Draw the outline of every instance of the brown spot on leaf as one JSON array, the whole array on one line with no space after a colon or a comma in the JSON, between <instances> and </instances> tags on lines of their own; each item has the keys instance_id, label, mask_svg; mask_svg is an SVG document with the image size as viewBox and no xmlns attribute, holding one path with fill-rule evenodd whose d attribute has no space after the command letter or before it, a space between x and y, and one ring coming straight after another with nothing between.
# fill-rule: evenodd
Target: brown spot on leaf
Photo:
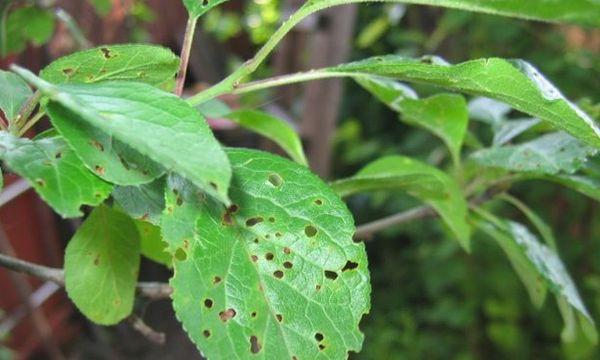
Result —
<instances>
[{"instance_id":1,"label":"brown spot on leaf","mask_svg":"<svg viewBox=\"0 0 600 360\"><path fill-rule=\"evenodd\" d=\"M204 303L205 307L210 308L208 309L212 308L213 304L213 300L208 298L204 300Z\"/></svg>"},{"instance_id":2,"label":"brown spot on leaf","mask_svg":"<svg viewBox=\"0 0 600 360\"><path fill-rule=\"evenodd\" d=\"M291 249L289 247L285 247L284 246L283 251L285 254L289 254L291 253Z\"/></svg>"},{"instance_id":3,"label":"brown spot on leaf","mask_svg":"<svg viewBox=\"0 0 600 360\"><path fill-rule=\"evenodd\" d=\"M67 76L68 77L69 77L74 73L74 69L70 68L65 68L63 69L62 70L63 74Z\"/></svg>"},{"instance_id":4,"label":"brown spot on leaf","mask_svg":"<svg viewBox=\"0 0 600 360\"><path fill-rule=\"evenodd\" d=\"M258 261L258 257L255 255L251 255L251 258L253 262L257 262Z\"/></svg>"},{"instance_id":5,"label":"brown spot on leaf","mask_svg":"<svg viewBox=\"0 0 600 360\"><path fill-rule=\"evenodd\" d=\"M261 349L261 345L258 339L255 335L252 335L250 338L250 349L253 354L259 353Z\"/></svg>"},{"instance_id":6,"label":"brown spot on leaf","mask_svg":"<svg viewBox=\"0 0 600 360\"><path fill-rule=\"evenodd\" d=\"M280 279L283 278L284 274L283 271L279 270L276 270L273 274L276 278Z\"/></svg>"},{"instance_id":7,"label":"brown spot on leaf","mask_svg":"<svg viewBox=\"0 0 600 360\"><path fill-rule=\"evenodd\" d=\"M97 254L96 257L95 257L93 262L95 266L98 266L99 265L100 255L101 254Z\"/></svg>"},{"instance_id":8,"label":"brown spot on leaf","mask_svg":"<svg viewBox=\"0 0 600 360\"><path fill-rule=\"evenodd\" d=\"M236 312L233 308L229 308L229 309L220 312L219 315L221 321L226 322L229 320L230 320L236 316Z\"/></svg>"},{"instance_id":9,"label":"brown spot on leaf","mask_svg":"<svg viewBox=\"0 0 600 360\"><path fill-rule=\"evenodd\" d=\"M43 187L47 186L46 185L46 182L42 179L36 179L35 182L38 186Z\"/></svg>"},{"instance_id":10,"label":"brown spot on leaf","mask_svg":"<svg viewBox=\"0 0 600 360\"><path fill-rule=\"evenodd\" d=\"M316 199L314 202L315 204L319 206L323 204L323 201L320 199Z\"/></svg>"},{"instance_id":11,"label":"brown spot on leaf","mask_svg":"<svg viewBox=\"0 0 600 360\"><path fill-rule=\"evenodd\" d=\"M101 51L103 56L105 59L109 59L115 57L115 56L109 48L103 47L104 48L100 48L100 52Z\"/></svg>"},{"instance_id":12,"label":"brown spot on leaf","mask_svg":"<svg viewBox=\"0 0 600 360\"><path fill-rule=\"evenodd\" d=\"M290 269L294 266L293 265L291 262L287 261L283 263L284 268L289 269Z\"/></svg>"},{"instance_id":13,"label":"brown spot on leaf","mask_svg":"<svg viewBox=\"0 0 600 360\"><path fill-rule=\"evenodd\" d=\"M211 334L210 330L204 330L203 333L204 337L208 338L212 335Z\"/></svg>"},{"instance_id":14,"label":"brown spot on leaf","mask_svg":"<svg viewBox=\"0 0 600 360\"><path fill-rule=\"evenodd\" d=\"M99 150L99 151L103 152L104 151L104 147L103 144L96 140L90 140L90 144Z\"/></svg>"},{"instance_id":15,"label":"brown spot on leaf","mask_svg":"<svg viewBox=\"0 0 600 360\"><path fill-rule=\"evenodd\" d=\"M313 237L316 235L318 231L315 227L311 225L307 225L305 228L305 235L308 237Z\"/></svg>"},{"instance_id":16,"label":"brown spot on leaf","mask_svg":"<svg viewBox=\"0 0 600 360\"><path fill-rule=\"evenodd\" d=\"M246 226L251 227L264 221L265 220L261 217L254 217L252 218L248 218L250 219L246 220Z\"/></svg>"},{"instance_id":17,"label":"brown spot on leaf","mask_svg":"<svg viewBox=\"0 0 600 360\"><path fill-rule=\"evenodd\" d=\"M342 268L342 272L349 271L347 270L352 270L357 268L359 264L355 262L348 260L344 267Z\"/></svg>"},{"instance_id":18,"label":"brown spot on leaf","mask_svg":"<svg viewBox=\"0 0 600 360\"><path fill-rule=\"evenodd\" d=\"M104 167L100 166L101 165L96 165L94 169L97 174L99 175L103 175L105 174L105 170Z\"/></svg>"},{"instance_id":19,"label":"brown spot on leaf","mask_svg":"<svg viewBox=\"0 0 600 360\"><path fill-rule=\"evenodd\" d=\"M217 276L215 276L213 280L213 284L218 284L222 281L221 277Z\"/></svg>"},{"instance_id":20,"label":"brown spot on leaf","mask_svg":"<svg viewBox=\"0 0 600 360\"><path fill-rule=\"evenodd\" d=\"M281 314L276 314L276 318L278 322L282 322L283 318Z\"/></svg>"},{"instance_id":21,"label":"brown spot on leaf","mask_svg":"<svg viewBox=\"0 0 600 360\"><path fill-rule=\"evenodd\" d=\"M265 256L266 260L270 261L273 260L274 256L274 254L269 252L268 254L267 252Z\"/></svg>"},{"instance_id":22,"label":"brown spot on leaf","mask_svg":"<svg viewBox=\"0 0 600 360\"><path fill-rule=\"evenodd\" d=\"M324 273L326 278L333 280L337 279L338 275L335 271L333 271L325 270Z\"/></svg>"}]
</instances>

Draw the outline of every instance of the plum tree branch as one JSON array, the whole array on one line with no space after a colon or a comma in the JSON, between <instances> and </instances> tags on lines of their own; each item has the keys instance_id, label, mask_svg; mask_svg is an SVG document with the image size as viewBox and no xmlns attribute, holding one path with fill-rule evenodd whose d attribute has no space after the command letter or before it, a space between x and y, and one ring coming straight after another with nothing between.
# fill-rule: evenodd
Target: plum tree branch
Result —
<instances>
[{"instance_id":1,"label":"plum tree branch","mask_svg":"<svg viewBox=\"0 0 600 360\"><path fill-rule=\"evenodd\" d=\"M47 281L51 281L61 286L64 286L64 271L60 269L48 267L32 263L6 255L0 253L0 266L10 270L22 273L42 279ZM136 287L137 293L141 296L152 299L162 299L167 298L171 295L172 289L168 284L156 282L139 282Z\"/></svg>"}]
</instances>

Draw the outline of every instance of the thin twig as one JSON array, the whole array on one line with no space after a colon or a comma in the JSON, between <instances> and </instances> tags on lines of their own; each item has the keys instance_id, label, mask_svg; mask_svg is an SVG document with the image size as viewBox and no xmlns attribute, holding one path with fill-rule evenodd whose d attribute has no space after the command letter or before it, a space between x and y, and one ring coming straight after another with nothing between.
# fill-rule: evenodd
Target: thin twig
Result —
<instances>
[{"instance_id":1,"label":"thin twig","mask_svg":"<svg viewBox=\"0 0 600 360\"><path fill-rule=\"evenodd\" d=\"M22 260L2 254L0 254L0 266L10 270L22 273L39 278L44 280L51 281L59 285L64 286L64 271L60 269L48 267L41 265L35 264ZM136 287L138 294L144 297L152 299L161 299L168 298L172 292L172 288L167 283L151 282L139 282Z\"/></svg>"},{"instance_id":2,"label":"thin twig","mask_svg":"<svg viewBox=\"0 0 600 360\"><path fill-rule=\"evenodd\" d=\"M132 314L127 318L127 322L131 324L132 327L147 339L152 342L158 345L164 345L166 341L166 335L153 329L144 322L138 315Z\"/></svg>"},{"instance_id":3,"label":"thin twig","mask_svg":"<svg viewBox=\"0 0 600 360\"><path fill-rule=\"evenodd\" d=\"M176 95L181 96L182 95L186 77L189 60L191 54L191 50L195 33L197 21L198 21L197 17L190 17L187 22L180 58L180 66L176 81L176 86L174 92Z\"/></svg>"}]
</instances>

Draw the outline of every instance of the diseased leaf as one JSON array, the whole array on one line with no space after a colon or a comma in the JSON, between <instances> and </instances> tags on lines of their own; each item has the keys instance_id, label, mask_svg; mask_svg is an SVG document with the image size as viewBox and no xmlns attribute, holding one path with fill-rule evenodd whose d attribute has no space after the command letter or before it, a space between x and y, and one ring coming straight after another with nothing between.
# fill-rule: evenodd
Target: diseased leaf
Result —
<instances>
[{"instance_id":1,"label":"diseased leaf","mask_svg":"<svg viewBox=\"0 0 600 360\"><path fill-rule=\"evenodd\" d=\"M521 60L507 60L496 58L474 60L452 65L438 58L430 57L419 59L411 59L398 56L385 56L372 58L327 69L324 72L332 72L334 76L352 76L356 77L373 76L382 76L402 80L429 84L474 95L484 96L505 102L516 109L545 121L559 129L563 129L591 146L600 147L600 130L591 118L570 102L540 73L530 64Z\"/></svg>"},{"instance_id":2,"label":"diseased leaf","mask_svg":"<svg viewBox=\"0 0 600 360\"><path fill-rule=\"evenodd\" d=\"M500 123L494 130L493 146L499 146L504 145L531 128L540 123L540 120L536 119L517 119L515 120L507 120Z\"/></svg>"},{"instance_id":3,"label":"diseased leaf","mask_svg":"<svg viewBox=\"0 0 600 360\"><path fill-rule=\"evenodd\" d=\"M303 150L301 141L295 130L288 124L282 120L264 112L251 110L239 110L228 114L225 117L235 122L241 126L247 129L257 133L273 141L277 144L295 161L303 165L307 165L307 161Z\"/></svg>"},{"instance_id":4,"label":"diseased leaf","mask_svg":"<svg viewBox=\"0 0 600 360\"><path fill-rule=\"evenodd\" d=\"M167 168L189 179L204 191L225 203L229 202L227 195L231 174L231 170L227 157L205 122L195 109L176 96L162 91L146 84L120 81L91 84L67 84L56 86L39 79L29 72L19 68L18 72L51 99L47 109L53 122L67 109L78 116L71 118L79 124L85 124L98 129L134 150ZM84 149L74 148L83 157L89 148ZM96 171L96 163L85 163ZM71 146L77 146L76 139L71 139ZM58 129L62 124L64 130L64 124L56 122ZM70 131L63 134L71 135ZM110 175L104 172L105 177Z\"/></svg>"},{"instance_id":5,"label":"diseased leaf","mask_svg":"<svg viewBox=\"0 0 600 360\"><path fill-rule=\"evenodd\" d=\"M33 141L28 139L15 137L4 131L0 131L0 156L12 170L27 180L41 197L58 213L64 217L77 217L82 215L80 209L82 205L89 205L94 206L102 203L109 195L112 189L112 185L105 182L86 169L76 155L60 137L45 138Z\"/></svg>"},{"instance_id":6,"label":"diseased leaf","mask_svg":"<svg viewBox=\"0 0 600 360\"><path fill-rule=\"evenodd\" d=\"M470 228L467 222L467 205L459 186L451 177L436 168L407 157L399 156L389 156L377 160L367 165L352 177L333 182L330 186L341 196L346 196L360 192L396 189L404 190L433 207L456 237L460 243L465 249L469 250Z\"/></svg>"},{"instance_id":7,"label":"diseased leaf","mask_svg":"<svg viewBox=\"0 0 600 360\"><path fill-rule=\"evenodd\" d=\"M512 171L523 172L538 172L546 174L556 174L560 172L573 173L583 166L587 158L597 153L596 149L582 143L575 138L563 132L557 132L544 135L534 140L522 144L479 150L471 155L471 159L481 165L500 168Z\"/></svg>"},{"instance_id":8,"label":"diseased leaf","mask_svg":"<svg viewBox=\"0 0 600 360\"><path fill-rule=\"evenodd\" d=\"M188 334L207 358L223 359L236 358L286 359L345 358L348 351L359 351L363 338L358 328L359 320L369 309L369 277L364 245L352 241L354 230L352 217L343 203L321 180L304 167L276 156L252 150L230 149L228 153L234 170L231 192L232 204L227 210L209 198L199 199L189 182L173 181L169 183L165 216L172 219L177 206L184 207L191 201L201 205L201 211L196 212L196 228L191 237L166 238L175 255L175 276L171 279L173 305Z\"/></svg>"},{"instance_id":9,"label":"diseased leaf","mask_svg":"<svg viewBox=\"0 0 600 360\"><path fill-rule=\"evenodd\" d=\"M161 46L138 44L126 44L122 45L107 45L87 50L81 51L59 58L44 68L40 73L41 78L54 84L73 83L90 83L111 80L135 81L157 86L174 77L179 67L179 58L170 50Z\"/></svg>"},{"instance_id":10,"label":"diseased leaf","mask_svg":"<svg viewBox=\"0 0 600 360\"><path fill-rule=\"evenodd\" d=\"M172 255L166 251L167 244L162 239L160 227L144 221L136 220L135 223L139 232L141 248L141 254L155 262L162 264L170 268L172 267Z\"/></svg>"},{"instance_id":11,"label":"diseased leaf","mask_svg":"<svg viewBox=\"0 0 600 360\"><path fill-rule=\"evenodd\" d=\"M28 85L18 76L12 73L0 70L0 111L3 112L9 122L12 122L17 116L22 106L32 94L32 92Z\"/></svg>"},{"instance_id":12,"label":"diseased leaf","mask_svg":"<svg viewBox=\"0 0 600 360\"><path fill-rule=\"evenodd\" d=\"M211 9L227 1L228 0L182 0L185 6L189 13L190 18L198 18Z\"/></svg>"},{"instance_id":13,"label":"diseased leaf","mask_svg":"<svg viewBox=\"0 0 600 360\"><path fill-rule=\"evenodd\" d=\"M65 285L68 296L85 316L98 324L107 325L115 324L127 317L132 311L140 260L140 240L138 231L132 219L120 212L105 206L100 206L94 210L78 230L68 244L65 254Z\"/></svg>"},{"instance_id":14,"label":"diseased leaf","mask_svg":"<svg viewBox=\"0 0 600 360\"><path fill-rule=\"evenodd\" d=\"M115 203L126 213L134 219L145 221L153 224L158 225L160 221L160 217L165 207L164 188L165 190L165 178L162 177L150 183L137 186L116 186L112 194Z\"/></svg>"},{"instance_id":15,"label":"diseased leaf","mask_svg":"<svg viewBox=\"0 0 600 360\"><path fill-rule=\"evenodd\" d=\"M111 134L89 123L81 121L81 115L64 107L51 104L48 109L52 124L75 151L89 169L105 180L118 185L138 185L148 183L165 173L164 167L136 151L129 146L118 140ZM101 99L94 99L101 104L95 108L96 113L102 111ZM87 94L93 96L91 92Z\"/></svg>"},{"instance_id":16,"label":"diseased leaf","mask_svg":"<svg viewBox=\"0 0 600 360\"><path fill-rule=\"evenodd\" d=\"M524 226L518 223L498 218L478 208L477 213L482 219L478 225L480 229L492 237L507 254L515 269L527 286L534 302L540 307L543 302L543 297L538 297L548 289L556 296L559 303L563 301L579 314L581 320L588 324L580 324L591 341L596 342L597 338L594 323L581 299L577 290L563 263L556 253L545 245L541 244L533 234ZM532 288L535 284L540 295L534 294Z\"/></svg>"}]
</instances>

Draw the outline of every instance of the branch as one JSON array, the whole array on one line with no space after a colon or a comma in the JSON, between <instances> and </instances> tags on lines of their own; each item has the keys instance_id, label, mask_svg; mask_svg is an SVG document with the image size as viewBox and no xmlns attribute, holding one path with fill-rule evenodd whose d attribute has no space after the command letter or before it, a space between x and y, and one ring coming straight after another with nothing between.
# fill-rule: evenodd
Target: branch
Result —
<instances>
[{"instance_id":1,"label":"branch","mask_svg":"<svg viewBox=\"0 0 600 360\"><path fill-rule=\"evenodd\" d=\"M166 340L166 335L153 329L144 322L139 316L132 314L127 319L133 328L150 341L158 345L164 345Z\"/></svg>"},{"instance_id":2,"label":"branch","mask_svg":"<svg viewBox=\"0 0 600 360\"><path fill-rule=\"evenodd\" d=\"M26 261L15 258L2 254L0 254L0 267L4 267L13 271L22 273L48 281L53 282L61 286L65 286L64 279L64 270L53 268L31 263ZM172 289L167 283L149 282L139 282L136 287L137 293L141 296L151 299L162 299L167 298L172 294Z\"/></svg>"},{"instance_id":3,"label":"branch","mask_svg":"<svg viewBox=\"0 0 600 360\"><path fill-rule=\"evenodd\" d=\"M393 226L402 224L419 219L430 218L439 216L431 206L420 206L380 219L358 226L353 239L359 240L366 239L367 241L371 240L370 235L381 231ZM481 195L470 199L469 206L477 206L489 201L503 192L503 188L492 188Z\"/></svg>"},{"instance_id":4,"label":"branch","mask_svg":"<svg viewBox=\"0 0 600 360\"><path fill-rule=\"evenodd\" d=\"M174 93L179 96L182 95L186 77L189 60L197 23L198 19L197 17L190 17L187 22L180 58L180 66L176 81L176 85Z\"/></svg>"}]
</instances>

